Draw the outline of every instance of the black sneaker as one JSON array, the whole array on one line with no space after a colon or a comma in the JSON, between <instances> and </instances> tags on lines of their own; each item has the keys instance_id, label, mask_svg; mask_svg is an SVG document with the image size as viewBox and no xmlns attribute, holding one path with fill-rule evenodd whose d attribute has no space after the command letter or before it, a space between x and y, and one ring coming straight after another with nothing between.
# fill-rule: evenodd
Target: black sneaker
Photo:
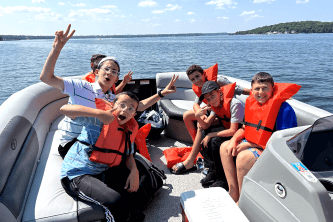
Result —
<instances>
[{"instance_id":1,"label":"black sneaker","mask_svg":"<svg viewBox=\"0 0 333 222\"><path fill-rule=\"evenodd\" d=\"M138 210L135 211L130 213L129 218L128 217L127 222L140 222L144 221L145 217L145 215L142 211Z\"/></svg>"},{"instance_id":2,"label":"black sneaker","mask_svg":"<svg viewBox=\"0 0 333 222\"><path fill-rule=\"evenodd\" d=\"M210 171L208 171L207 176L205 178L201 179L200 183L204 186L207 185L214 183L216 179L216 176L214 172Z\"/></svg>"},{"instance_id":3,"label":"black sneaker","mask_svg":"<svg viewBox=\"0 0 333 222\"><path fill-rule=\"evenodd\" d=\"M218 181L217 179L214 183L209 186L210 187L221 187L228 191L229 190L228 185L226 181L223 181L219 179Z\"/></svg>"}]
</instances>

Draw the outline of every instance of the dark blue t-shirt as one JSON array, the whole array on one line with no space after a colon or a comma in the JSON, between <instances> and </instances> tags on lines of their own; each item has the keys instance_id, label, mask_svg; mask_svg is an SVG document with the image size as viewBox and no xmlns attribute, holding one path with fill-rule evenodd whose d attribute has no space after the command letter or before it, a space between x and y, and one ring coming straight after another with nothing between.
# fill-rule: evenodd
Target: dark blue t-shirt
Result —
<instances>
[{"instance_id":1,"label":"dark blue t-shirt","mask_svg":"<svg viewBox=\"0 0 333 222\"><path fill-rule=\"evenodd\" d=\"M281 105L276 121L276 130L281 130L290 128L295 127L297 127L297 120L296 115L293 109L287 102L283 102Z\"/></svg>"}]
</instances>

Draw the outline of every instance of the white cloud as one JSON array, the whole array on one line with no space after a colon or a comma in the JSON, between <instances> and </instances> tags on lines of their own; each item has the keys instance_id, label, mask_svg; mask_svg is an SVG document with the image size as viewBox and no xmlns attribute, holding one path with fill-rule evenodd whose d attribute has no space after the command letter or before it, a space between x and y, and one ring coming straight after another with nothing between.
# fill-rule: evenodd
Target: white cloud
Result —
<instances>
[{"instance_id":1,"label":"white cloud","mask_svg":"<svg viewBox=\"0 0 333 222\"><path fill-rule=\"evenodd\" d=\"M84 7L87 5L84 3L79 3L77 4L71 4L71 6L76 7Z\"/></svg>"},{"instance_id":2,"label":"white cloud","mask_svg":"<svg viewBox=\"0 0 333 222\"><path fill-rule=\"evenodd\" d=\"M243 11L243 12L240 16L250 15L255 14L255 11L251 11L247 12L248 11Z\"/></svg>"},{"instance_id":3,"label":"white cloud","mask_svg":"<svg viewBox=\"0 0 333 222\"><path fill-rule=\"evenodd\" d=\"M47 13L51 11L51 9L50 8L34 7L21 6L17 6L9 7L11 6L5 7L0 6L0 13L8 14L19 13Z\"/></svg>"},{"instance_id":4,"label":"white cloud","mask_svg":"<svg viewBox=\"0 0 333 222\"><path fill-rule=\"evenodd\" d=\"M114 9L118 7L114 5L106 5L101 7L102 8L110 8Z\"/></svg>"},{"instance_id":5,"label":"white cloud","mask_svg":"<svg viewBox=\"0 0 333 222\"><path fill-rule=\"evenodd\" d=\"M125 18L125 15L122 15L121 18Z\"/></svg>"},{"instance_id":6,"label":"white cloud","mask_svg":"<svg viewBox=\"0 0 333 222\"><path fill-rule=\"evenodd\" d=\"M244 17L246 21L250 20L254 18L261 18L264 16L261 16L255 13L255 11L250 11L246 12L248 11L243 11L243 13L239 15Z\"/></svg>"},{"instance_id":7,"label":"white cloud","mask_svg":"<svg viewBox=\"0 0 333 222\"><path fill-rule=\"evenodd\" d=\"M25 21L20 21L17 23L28 23Z\"/></svg>"},{"instance_id":8,"label":"white cloud","mask_svg":"<svg viewBox=\"0 0 333 222\"><path fill-rule=\"evenodd\" d=\"M190 23L193 23L197 20L194 19L189 19Z\"/></svg>"},{"instance_id":9,"label":"white cloud","mask_svg":"<svg viewBox=\"0 0 333 222\"><path fill-rule=\"evenodd\" d=\"M32 0L32 3L39 3L44 2L45 4L45 0Z\"/></svg>"},{"instance_id":10,"label":"white cloud","mask_svg":"<svg viewBox=\"0 0 333 222\"><path fill-rule=\"evenodd\" d=\"M254 0L253 3L261 3L266 2L270 3L274 1L277 1L275 0Z\"/></svg>"},{"instance_id":11,"label":"white cloud","mask_svg":"<svg viewBox=\"0 0 333 222\"><path fill-rule=\"evenodd\" d=\"M216 9L225 9L224 6L228 6L230 8L236 8L237 2L235 2L232 0L213 0L211 1L206 3L206 5L216 5Z\"/></svg>"},{"instance_id":12,"label":"white cloud","mask_svg":"<svg viewBox=\"0 0 333 222\"><path fill-rule=\"evenodd\" d=\"M154 14L161 14L165 12L162 10L155 10L151 12Z\"/></svg>"},{"instance_id":13,"label":"white cloud","mask_svg":"<svg viewBox=\"0 0 333 222\"><path fill-rule=\"evenodd\" d=\"M160 26L162 24L155 24L152 26Z\"/></svg>"},{"instance_id":14,"label":"white cloud","mask_svg":"<svg viewBox=\"0 0 333 222\"><path fill-rule=\"evenodd\" d=\"M104 9L97 8L93 9L86 9L72 10L68 16L68 17L87 16L92 16L94 17L100 14L114 14L108 9Z\"/></svg>"},{"instance_id":15,"label":"white cloud","mask_svg":"<svg viewBox=\"0 0 333 222\"><path fill-rule=\"evenodd\" d=\"M53 13L55 12L51 12L49 13L43 13L35 16L36 21L37 20L41 20L46 21L44 20L55 21L59 21L63 20L63 16L61 14Z\"/></svg>"},{"instance_id":16,"label":"white cloud","mask_svg":"<svg viewBox=\"0 0 333 222\"><path fill-rule=\"evenodd\" d=\"M149 22L151 20L149 19L144 19L141 21L145 22Z\"/></svg>"},{"instance_id":17,"label":"white cloud","mask_svg":"<svg viewBox=\"0 0 333 222\"><path fill-rule=\"evenodd\" d=\"M180 22L182 20L176 19L175 22Z\"/></svg>"},{"instance_id":18,"label":"white cloud","mask_svg":"<svg viewBox=\"0 0 333 222\"><path fill-rule=\"evenodd\" d=\"M64 6L65 4L66 3L60 2L59 1L58 5Z\"/></svg>"},{"instance_id":19,"label":"white cloud","mask_svg":"<svg viewBox=\"0 0 333 222\"><path fill-rule=\"evenodd\" d=\"M195 15L195 13L193 12L188 12L187 15Z\"/></svg>"},{"instance_id":20,"label":"white cloud","mask_svg":"<svg viewBox=\"0 0 333 222\"><path fill-rule=\"evenodd\" d=\"M143 7L152 7L157 6L157 3L151 0L147 0L145 1L141 1L138 5L138 6Z\"/></svg>"},{"instance_id":21,"label":"white cloud","mask_svg":"<svg viewBox=\"0 0 333 222\"><path fill-rule=\"evenodd\" d=\"M178 5L167 4L169 5L166 5L166 8L161 10L155 10L151 12L154 14L161 14L167 11L173 11L178 9L179 11L182 7Z\"/></svg>"},{"instance_id":22,"label":"white cloud","mask_svg":"<svg viewBox=\"0 0 333 222\"><path fill-rule=\"evenodd\" d=\"M228 17L217 17L217 19L225 19L226 20L230 18Z\"/></svg>"},{"instance_id":23,"label":"white cloud","mask_svg":"<svg viewBox=\"0 0 333 222\"><path fill-rule=\"evenodd\" d=\"M307 3L310 1L308 0L302 0L304 1L300 0L296 0L296 4Z\"/></svg>"},{"instance_id":24,"label":"white cloud","mask_svg":"<svg viewBox=\"0 0 333 222\"><path fill-rule=\"evenodd\" d=\"M168 4L166 7L168 8L164 9L169 11L178 10L176 9L180 10L182 7L181 6Z\"/></svg>"}]
</instances>

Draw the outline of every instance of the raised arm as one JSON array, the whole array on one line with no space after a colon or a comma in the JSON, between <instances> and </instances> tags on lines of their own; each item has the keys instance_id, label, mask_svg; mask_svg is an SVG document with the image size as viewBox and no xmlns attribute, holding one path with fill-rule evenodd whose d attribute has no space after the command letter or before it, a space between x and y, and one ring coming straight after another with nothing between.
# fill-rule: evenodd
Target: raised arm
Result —
<instances>
[{"instance_id":1,"label":"raised arm","mask_svg":"<svg viewBox=\"0 0 333 222\"><path fill-rule=\"evenodd\" d=\"M54 70L56 62L62 49L66 43L73 35L75 31L74 29L70 34L68 34L70 30L71 25L69 24L65 33L62 32L64 31L56 31L55 34L56 36L54 40L52 48L45 63L42 71L40 76L40 80L45 83L58 89L63 90L64 86L63 79L54 75Z\"/></svg>"},{"instance_id":2,"label":"raised arm","mask_svg":"<svg viewBox=\"0 0 333 222\"><path fill-rule=\"evenodd\" d=\"M125 87L127 83L131 81L133 72L129 71L124 77L121 83L116 87L116 92L114 93L119 94L121 91L122 93L123 88Z\"/></svg>"},{"instance_id":3,"label":"raised arm","mask_svg":"<svg viewBox=\"0 0 333 222\"><path fill-rule=\"evenodd\" d=\"M61 112L68 117L72 119L74 119L77 117L95 117L99 119L100 119L103 124L107 125L114 121L116 117L112 114L115 109L108 110L106 111L98 109L88 107L80 105L65 105L60 108Z\"/></svg>"},{"instance_id":4,"label":"raised arm","mask_svg":"<svg viewBox=\"0 0 333 222\"><path fill-rule=\"evenodd\" d=\"M157 94L154 95L144 100L140 101L138 108L138 111L143 111L151 106L157 102L161 97ZM168 95L169 94L174 93L177 91L175 86L174 85L177 80L179 76L177 74L177 78L174 74L173 76L169 83L166 87L166 88L162 90L161 94L164 96Z\"/></svg>"}]
</instances>

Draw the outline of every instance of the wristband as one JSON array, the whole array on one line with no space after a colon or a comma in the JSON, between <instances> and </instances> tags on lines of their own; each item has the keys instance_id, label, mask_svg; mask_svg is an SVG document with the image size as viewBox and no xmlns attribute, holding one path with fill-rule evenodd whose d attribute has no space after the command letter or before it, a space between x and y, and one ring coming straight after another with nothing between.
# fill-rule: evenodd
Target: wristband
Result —
<instances>
[{"instance_id":1,"label":"wristband","mask_svg":"<svg viewBox=\"0 0 333 222\"><path fill-rule=\"evenodd\" d=\"M163 98L164 97L161 92L163 90L159 90L158 93L159 97Z\"/></svg>"}]
</instances>

